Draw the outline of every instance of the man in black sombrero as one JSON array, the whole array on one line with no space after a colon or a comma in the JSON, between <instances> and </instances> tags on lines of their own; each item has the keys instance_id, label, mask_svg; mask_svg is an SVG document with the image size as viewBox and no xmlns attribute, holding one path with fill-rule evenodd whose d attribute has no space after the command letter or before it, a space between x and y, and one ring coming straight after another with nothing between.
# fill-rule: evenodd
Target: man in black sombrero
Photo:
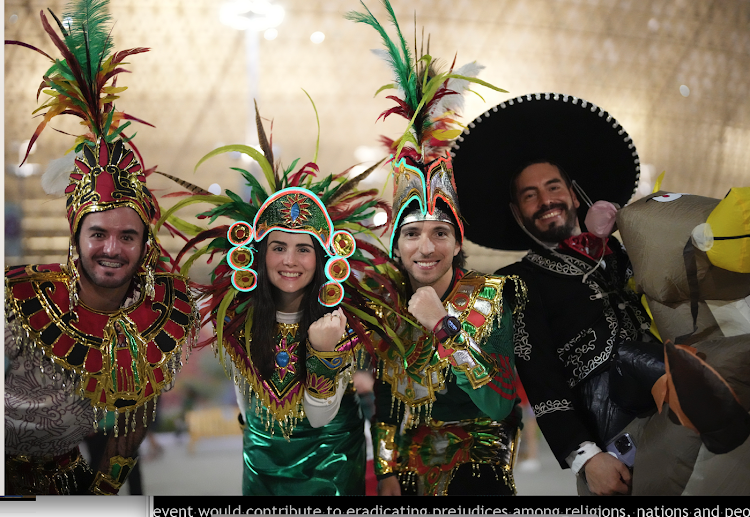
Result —
<instances>
[{"instance_id":1,"label":"man in black sombrero","mask_svg":"<svg viewBox=\"0 0 750 517\"><path fill-rule=\"evenodd\" d=\"M747 438L747 415L741 408L733 414L736 397L728 390L722 399L720 374L686 377L687 363L679 366L669 356L671 374L682 368L681 377L665 373L664 348L657 338L650 317L628 284L633 275L627 254L619 241L611 236L618 207L606 201L590 202L590 198L625 204L635 191L640 169L638 155L629 135L609 113L581 99L557 94L532 94L504 102L471 123L455 147L454 170L466 221L465 238L496 249L530 250L522 260L495 273L519 276L528 285L528 303L515 319L514 343L517 368L542 432L561 466L577 472L579 494L680 494L683 486L675 480L675 471L694 460L700 442L713 454L730 452ZM676 390L669 401L672 410L656 415L651 389L658 380L661 387L666 377ZM701 437L669 421L668 414L688 409L703 422L700 426L690 417ZM680 402L675 392L680 390L687 396Z\"/></svg>"},{"instance_id":2,"label":"man in black sombrero","mask_svg":"<svg viewBox=\"0 0 750 517\"><path fill-rule=\"evenodd\" d=\"M624 461L602 452L640 412L653 407L649 388L664 373L660 343L649 332L650 320L634 292L626 287L631 273L628 258L618 240L605 238L611 230L615 209L610 203L597 203L585 223L595 223L603 239L582 230L578 213L586 211L585 195L577 195L567 171L595 199L607 199L624 205L634 192L639 173L639 159L629 136L610 115L592 104L573 97L551 94L527 95L502 104L473 122L458 143L455 159L456 168L490 172L482 178L483 189L457 185L464 195L467 238L479 244L505 250L530 250L523 260L499 271L503 274L517 274L527 282L529 297L527 308L518 318L514 339L518 371L540 426L560 465L580 474L579 493L612 494L630 492L631 474ZM614 400L610 393L632 394L629 400ZM614 364L620 373L612 375ZM492 149L492 155L481 149Z\"/></svg>"}]
</instances>

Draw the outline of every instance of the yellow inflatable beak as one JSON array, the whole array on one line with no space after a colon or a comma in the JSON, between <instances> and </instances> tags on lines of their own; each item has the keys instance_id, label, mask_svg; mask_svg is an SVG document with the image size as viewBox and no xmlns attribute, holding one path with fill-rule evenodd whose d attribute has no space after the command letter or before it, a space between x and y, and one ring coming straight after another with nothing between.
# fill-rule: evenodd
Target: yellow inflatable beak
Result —
<instances>
[{"instance_id":1,"label":"yellow inflatable beak","mask_svg":"<svg viewBox=\"0 0 750 517\"><path fill-rule=\"evenodd\" d=\"M730 271L742 273L750 273L750 186L740 188L732 188L727 195L710 214L707 221L713 235L713 244L706 252L711 263L716 266Z\"/></svg>"}]
</instances>

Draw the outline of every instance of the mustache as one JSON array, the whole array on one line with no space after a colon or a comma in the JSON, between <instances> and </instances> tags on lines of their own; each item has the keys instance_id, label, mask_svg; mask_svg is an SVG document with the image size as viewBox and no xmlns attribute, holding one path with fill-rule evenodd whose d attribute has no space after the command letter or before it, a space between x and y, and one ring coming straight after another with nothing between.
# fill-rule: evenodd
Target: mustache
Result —
<instances>
[{"instance_id":1,"label":"mustache","mask_svg":"<svg viewBox=\"0 0 750 517\"><path fill-rule=\"evenodd\" d=\"M100 253L93 257L92 256L92 260L96 261L101 260L109 260L113 261L126 262L119 253L117 254L111 255L104 253Z\"/></svg>"},{"instance_id":2,"label":"mustache","mask_svg":"<svg viewBox=\"0 0 750 517\"><path fill-rule=\"evenodd\" d=\"M548 205L544 205L536 212L532 215L532 219L537 219L541 218L543 214L551 210L558 209L564 213L569 210L568 206L565 203L559 202L555 203L552 203Z\"/></svg>"}]
</instances>

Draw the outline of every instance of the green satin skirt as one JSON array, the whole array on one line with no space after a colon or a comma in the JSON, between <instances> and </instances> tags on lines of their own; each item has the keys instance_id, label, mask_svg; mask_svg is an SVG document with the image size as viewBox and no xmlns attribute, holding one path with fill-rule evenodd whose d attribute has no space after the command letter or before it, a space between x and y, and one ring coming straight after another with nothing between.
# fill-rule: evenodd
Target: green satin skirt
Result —
<instances>
[{"instance_id":1,"label":"green satin skirt","mask_svg":"<svg viewBox=\"0 0 750 517\"><path fill-rule=\"evenodd\" d=\"M247 410L247 425L243 434L243 495L365 495L365 472L366 458L364 424L356 394L345 394L339 412L329 424L320 428L312 428L306 418L299 422L288 441L278 431L272 436L252 409L254 401Z\"/></svg>"}]
</instances>

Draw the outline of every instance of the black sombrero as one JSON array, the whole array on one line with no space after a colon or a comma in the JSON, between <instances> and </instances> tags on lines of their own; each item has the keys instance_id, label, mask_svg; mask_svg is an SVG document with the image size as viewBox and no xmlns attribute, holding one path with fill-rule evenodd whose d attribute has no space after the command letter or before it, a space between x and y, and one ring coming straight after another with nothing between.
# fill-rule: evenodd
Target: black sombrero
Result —
<instances>
[{"instance_id":1,"label":"black sombrero","mask_svg":"<svg viewBox=\"0 0 750 517\"><path fill-rule=\"evenodd\" d=\"M473 242L491 248L509 250L524 250L531 247L532 241L518 226L509 208L510 194L509 182L512 174L529 162L544 159L558 164L580 185L592 201L605 200L625 205L635 192L640 174L640 159L630 136L610 114L598 106L577 97L554 93L538 93L521 96L501 103L474 120L457 140L452 151L454 175L465 225L465 237ZM579 214L582 220L588 207L582 199Z\"/></svg>"}]
</instances>

